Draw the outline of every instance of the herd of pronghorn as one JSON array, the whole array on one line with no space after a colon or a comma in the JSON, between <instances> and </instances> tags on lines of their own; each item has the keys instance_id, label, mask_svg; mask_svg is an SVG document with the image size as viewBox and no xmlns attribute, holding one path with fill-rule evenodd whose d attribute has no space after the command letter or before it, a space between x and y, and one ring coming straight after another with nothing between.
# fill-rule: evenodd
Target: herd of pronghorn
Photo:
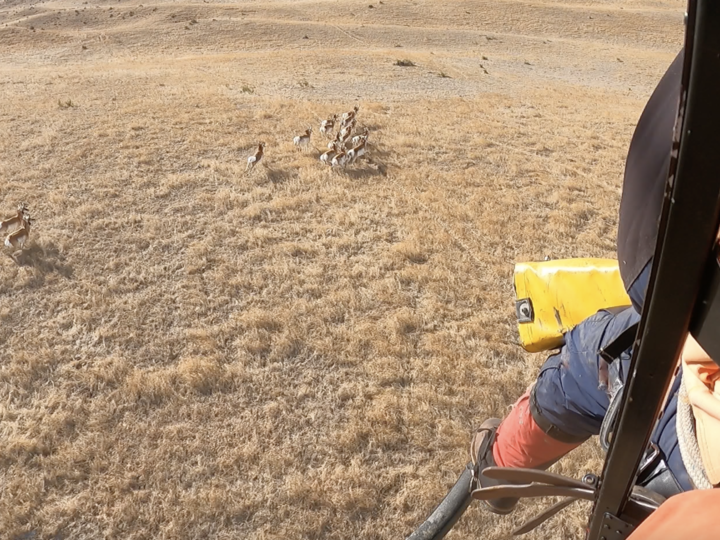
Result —
<instances>
[{"instance_id":1,"label":"herd of pronghorn","mask_svg":"<svg viewBox=\"0 0 720 540\"><path fill-rule=\"evenodd\" d=\"M321 122L320 133L331 139L327 146L327 150L320 155L321 162L334 168L344 168L366 154L366 145L370 131L365 127L362 133L353 135L353 131L357 124L357 114L359 107L355 106L353 110L342 114L339 119L336 114ZM19 204L15 215L0 221L0 235L5 235L4 245L9 248L23 250L28 240L32 222L27 204L23 202ZM246 171L251 171L263 158L265 144L260 142L254 154L248 157ZM295 146L304 149L309 148L312 128L308 128L304 134L294 137L293 142Z\"/></svg>"},{"instance_id":2,"label":"herd of pronghorn","mask_svg":"<svg viewBox=\"0 0 720 540\"><path fill-rule=\"evenodd\" d=\"M331 140L327 144L327 150L320 155L321 162L334 168L343 168L354 163L359 158L366 154L366 146L370 130L366 128L360 133L352 134L357 126L357 114L360 108L356 105L351 111L343 113L339 118L336 114L321 122L319 132ZM254 153L247 158L247 165L246 172L250 172L262 160L264 153L265 143L260 141ZM309 128L302 134L294 137L293 142L296 147L303 149L309 149L311 136L313 129Z\"/></svg>"},{"instance_id":3,"label":"herd of pronghorn","mask_svg":"<svg viewBox=\"0 0 720 540\"><path fill-rule=\"evenodd\" d=\"M29 237L30 229L33 222L30 216L27 204L23 202L18 205L16 214L6 219L0 221L0 234L6 234L4 245L9 248L23 249Z\"/></svg>"}]
</instances>

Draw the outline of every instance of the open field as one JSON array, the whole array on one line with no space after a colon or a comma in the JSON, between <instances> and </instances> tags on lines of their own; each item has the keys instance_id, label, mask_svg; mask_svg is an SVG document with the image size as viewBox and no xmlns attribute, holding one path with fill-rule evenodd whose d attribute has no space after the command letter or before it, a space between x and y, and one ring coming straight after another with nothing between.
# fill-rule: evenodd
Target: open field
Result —
<instances>
[{"instance_id":1,"label":"open field","mask_svg":"<svg viewBox=\"0 0 720 540\"><path fill-rule=\"evenodd\" d=\"M614 255L617 212L625 153L641 107L681 45L683 3L675 0L448 0L272 0L252 1L0 0L0 215L10 214L26 200L36 221L24 254L0 253L0 539L402 539L425 518L464 466L471 432L488 416L501 416L532 380L545 356L524 353L517 344L511 276L515 260ZM339 173L319 164L316 151L301 152L291 139L312 124L314 144L320 148L319 120L357 105L359 124L370 127L369 158ZM448 539L502 538L542 505L526 502L512 517L496 518L474 505ZM526 538L581 538L586 506L576 506ZM599 469L603 454L590 442L556 465L555 470L574 476ZM267 143L264 161L248 175L245 160L260 140Z\"/></svg>"}]
</instances>

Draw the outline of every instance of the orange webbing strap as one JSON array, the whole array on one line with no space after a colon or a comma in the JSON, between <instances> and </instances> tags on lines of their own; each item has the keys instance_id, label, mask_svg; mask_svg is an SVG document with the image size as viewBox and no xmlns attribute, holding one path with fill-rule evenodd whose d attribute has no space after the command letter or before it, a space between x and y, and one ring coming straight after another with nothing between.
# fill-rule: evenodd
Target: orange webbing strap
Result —
<instances>
[{"instance_id":1,"label":"orange webbing strap","mask_svg":"<svg viewBox=\"0 0 720 540\"><path fill-rule=\"evenodd\" d=\"M720 506L720 489L698 490L682 493L670 498L665 502L653 513L630 535L629 540L717 540L719 536L718 527L718 510Z\"/></svg>"}]
</instances>

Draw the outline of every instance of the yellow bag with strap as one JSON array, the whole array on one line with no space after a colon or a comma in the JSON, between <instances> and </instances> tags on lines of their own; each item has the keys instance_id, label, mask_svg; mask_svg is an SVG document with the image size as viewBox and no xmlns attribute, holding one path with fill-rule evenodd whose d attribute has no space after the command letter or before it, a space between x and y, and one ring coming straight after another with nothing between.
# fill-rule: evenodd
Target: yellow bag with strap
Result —
<instances>
[{"instance_id":1,"label":"yellow bag with strap","mask_svg":"<svg viewBox=\"0 0 720 540\"><path fill-rule=\"evenodd\" d=\"M563 335L578 323L601 309L622 306L630 306L631 302L625 290L619 271L618 262L611 259L579 258L572 259L517 263L514 272L514 284L516 295L516 310L521 345L529 352L538 352L560 347L563 343Z\"/></svg>"}]
</instances>

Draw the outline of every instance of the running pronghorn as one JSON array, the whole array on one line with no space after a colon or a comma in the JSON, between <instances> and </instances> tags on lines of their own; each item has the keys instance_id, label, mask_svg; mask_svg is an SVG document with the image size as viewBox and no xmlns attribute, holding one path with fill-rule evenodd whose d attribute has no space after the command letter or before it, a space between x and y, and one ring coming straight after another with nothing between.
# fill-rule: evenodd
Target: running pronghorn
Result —
<instances>
[{"instance_id":1,"label":"running pronghorn","mask_svg":"<svg viewBox=\"0 0 720 540\"><path fill-rule=\"evenodd\" d=\"M366 126L363 133L352 137L351 142L351 146L354 147L358 145L361 141L362 139L367 140L367 139L369 135L369 130Z\"/></svg>"},{"instance_id":2,"label":"running pronghorn","mask_svg":"<svg viewBox=\"0 0 720 540\"><path fill-rule=\"evenodd\" d=\"M22 250L29 237L30 228L32 221L29 215L24 214L22 218L22 224L21 228L9 234L5 240L5 246L12 248L18 248Z\"/></svg>"},{"instance_id":3,"label":"running pronghorn","mask_svg":"<svg viewBox=\"0 0 720 540\"><path fill-rule=\"evenodd\" d=\"M345 129L349 127L352 129L354 128L357 120L357 119L356 115L352 117L345 120L340 123L340 130Z\"/></svg>"},{"instance_id":4,"label":"running pronghorn","mask_svg":"<svg viewBox=\"0 0 720 540\"><path fill-rule=\"evenodd\" d=\"M303 135L299 135L293 138L293 142L295 146L305 148L305 149L309 146L310 142L311 132L312 134L312 128L308 128Z\"/></svg>"},{"instance_id":5,"label":"running pronghorn","mask_svg":"<svg viewBox=\"0 0 720 540\"><path fill-rule=\"evenodd\" d=\"M328 150L334 150L343 146L344 142L341 138L340 136L340 132L338 132L335 137L332 141L328 142L327 146Z\"/></svg>"},{"instance_id":6,"label":"running pronghorn","mask_svg":"<svg viewBox=\"0 0 720 540\"><path fill-rule=\"evenodd\" d=\"M349 138L354 128L356 123L355 119L352 119L352 120L343 125L339 133L340 133L340 138L345 139L345 140Z\"/></svg>"},{"instance_id":7,"label":"running pronghorn","mask_svg":"<svg viewBox=\"0 0 720 540\"><path fill-rule=\"evenodd\" d=\"M320 129L320 133L323 135L332 137L336 120L338 115L334 114L329 118L321 122Z\"/></svg>"},{"instance_id":8,"label":"running pronghorn","mask_svg":"<svg viewBox=\"0 0 720 540\"><path fill-rule=\"evenodd\" d=\"M345 130L347 131L342 131L338 132L336 139L338 141L338 145L342 148L345 149L348 142L350 138L352 133L350 130Z\"/></svg>"},{"instance_id":9,"label":"running pronghorn","mask_svg":"<svg viewBox=\"0 0 720 540\"><path fill-rule=\"evenodd\" d=\"M355 118L356 115L359 110L359 106L355 105L357 106L354 106L353 110L342 114L341 119L341 124L345 125L346 123Z\"/></svg>"},{"instance_id":10,"label":"running pronghorn","mask_svg":"<svg viewBox=\"0 0 720 540\"><path fill-rule=\"evenodd\" d=\"M334 156L339 152L338 148L333 144L333 146L320 156L320 161L327 165L331 165L331 161Z\"/></svg>"},{"instance_id":11,"label":"running pronghorn","mask_svg":"<svg viewBox=\"0 0 720 540\"><path fill-rule=\"evenodd\" d=\"M254 154L248 157L247 162L246 173L252 170L254 166L258 164L262 158L264 154L264 148L265 144L264 142L260 142Z\"/></svg>"},{"instance_id":12,"label":"running pronghorn","mask_svg":"<svg viewBox=\"0 0 720 540\"><path fill-rule=\"evenodd\" d=\"M347 162L350 164L354 163L358 158L366 154L366 148L367 136L363 136L360 142L349 151L347 153Z\"/></svg>"},{"instance_id":13,"label":"running pronghorn","mask_svg":"<svg viewBox=\"0 0 720 540\"><path fill-rule=\"evenodd\" d=\"M331 161L331 165L333 168L340 167L344 168L347 164L347 155L344 149L341 148L339 152L333 157Z\"/></svg>"},{"instance_id":14,"label":"running pronghorn","mask_svg":"<svg viewBox=\"0 0 720 540\"><path fill-rule=\"evenodd\" d=\"M29 210L26 203L23 202L18 205L16 215L7 219L0 221L0 233L10 233L22 226L23 218L26 213Z\"/></svg>"}]
</instances>

